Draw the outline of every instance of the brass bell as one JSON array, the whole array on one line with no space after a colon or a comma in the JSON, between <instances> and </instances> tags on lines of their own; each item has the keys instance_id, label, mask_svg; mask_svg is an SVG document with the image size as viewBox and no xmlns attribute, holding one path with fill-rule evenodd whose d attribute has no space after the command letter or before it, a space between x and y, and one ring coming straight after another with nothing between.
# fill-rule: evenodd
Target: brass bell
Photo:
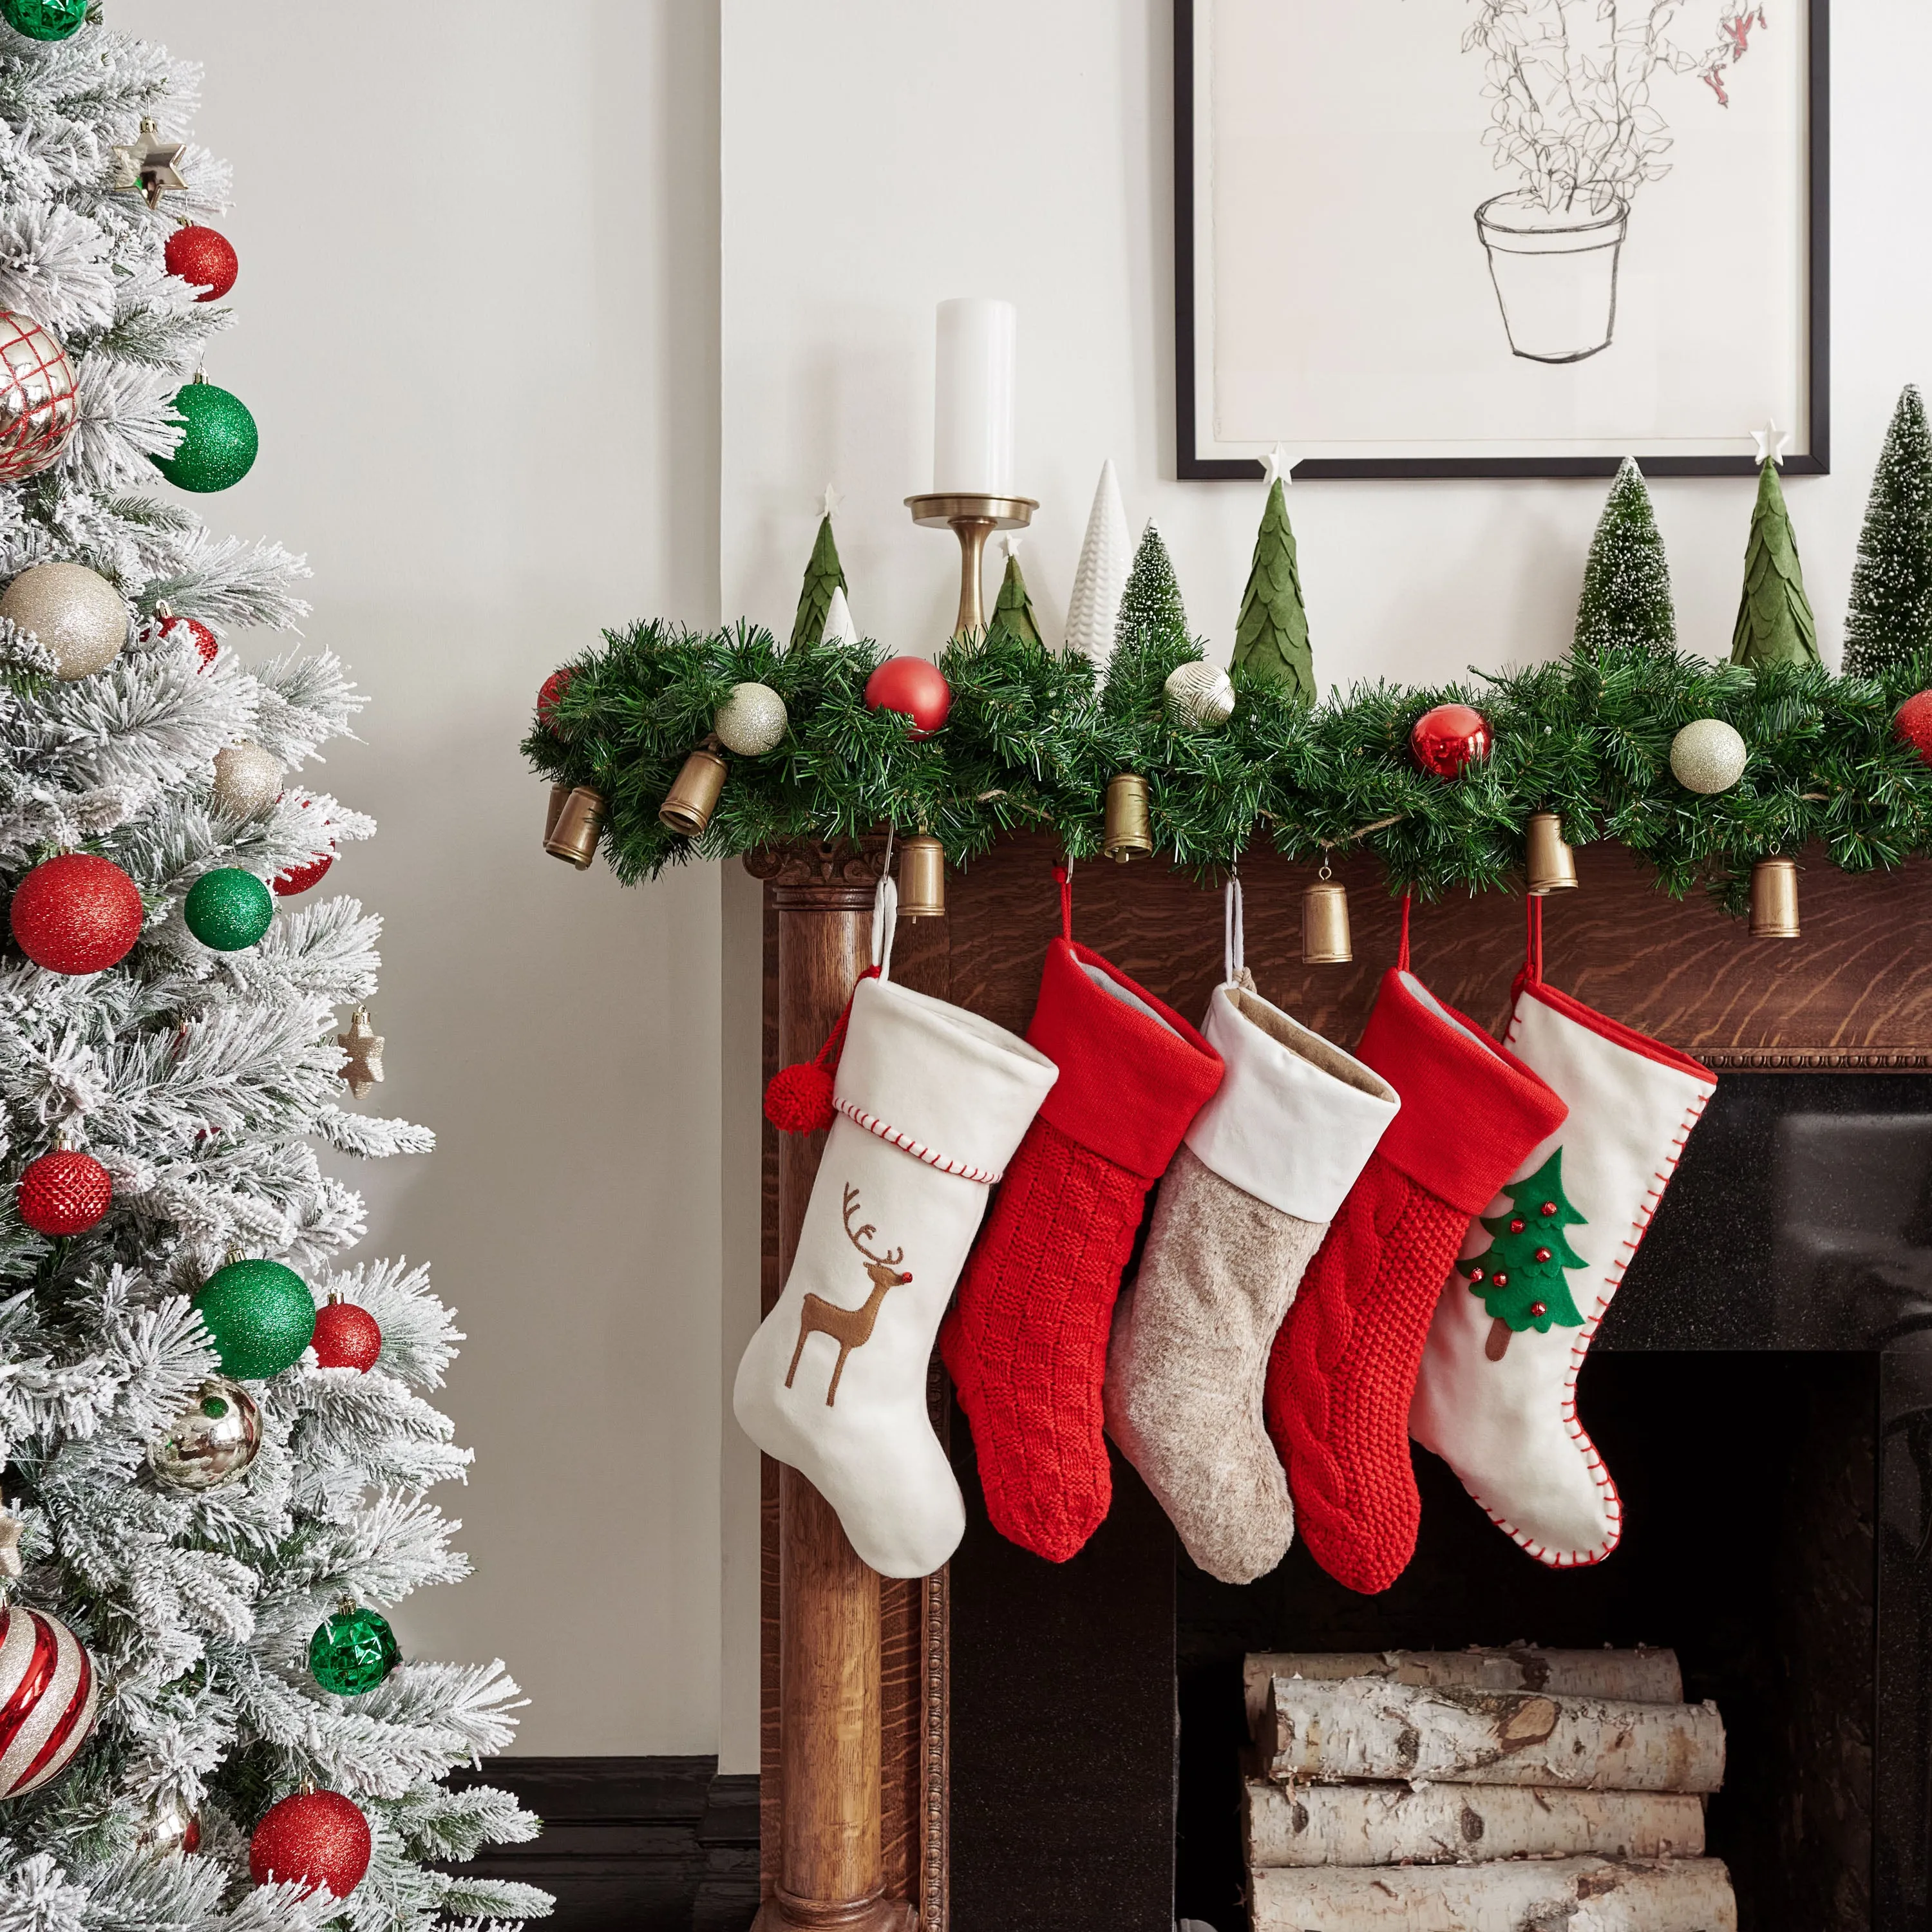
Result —
<instances>
[{"instance_id":1,"label":"brass bell","mask_svg":"<svg viewBox=\"0 0 1932 1932\"><path fill-rule=\"evenodd\" d=\"M544 836L546 845L553 833L570 790L569 787L560 781L553 784L549 792Z\"/></svg>"},{"instance_id":2,"label":"brass bell","mask_svg":"<svg viewBox=\"0 0 1932 1932\"><path fill-rule=\"evenodd\" d=\"M1556 890L1576 888L1578 883L1573 849L1562 837L1560 818L1555 812L1544 811L1531 814L1526 826L1526 882L1528 894L1540 897Z\"/></svg>"},{"instance_id":3,"label":"brass bell","mask_svg":"<svg viewBox=\"0 0 1932 1932\"><path fill-rule=\"evenodd\" d=\"M923 833L903 838L899 848L898 916L908 920L944 917L946 913L944 854L940 840Z\"/></svg>"},{"instance_id":4,"label":"brass bell","mask_svg":"<svg viewBox=\"0 0 1932 1932\"><path fill-rule=\"evenodd\" d=\"M1352 963L1353 956L1346 887L1328 878L1325 866L1322 874L1305 886L1301 897L1302 962L1309 965Z\"/></svg>"},{"instance_id":5,"label":"brass bell","mask_svg":"<svg viewBox=\"0 0 1932 1932\"><path fill-rule=\"evenodd\" d=\"M1147 780L1139 774L1121 773L1110 780L1106 796L1103 848L1105 856L1123 865L1153 851Z\"/></svg>"},{"instance_id":6,"label":"brass bell","mask_svg":"<svg viewBox=\"0 0 1932 1932\"><path fill-rule=\"evenodd\" d=\"M1796 939L1800 937L1796 866L1794 860L1785 856L1760 859L1753 866L1750 888L1750 932L1752 938Z\"/></svg>"},{"instance_id":7,"label":"brass bell","mask_svg":"<svg viewBox=\"0 0 1932 1932\"><path fill-rule=\"evenodd\" d=\"M580 786L569 790L562 801L544 840L544 850L552 856L565 860L581 871L590 865L608 812L606 801L592 788Z\"/></svg>"},{"instance_id":8,"label":"brass bell","mask_svg":"<svg viewBox=\"0 0 1932 1932\"><path fill-rule=\"evenodd\" d=\"M658 815L660 823L672 832L685 836L700 836L707 828L722 790L729 768L717 748L718 742L714 735L688 754L671 789L662 805Z\"/></svg>"}]
</instances>

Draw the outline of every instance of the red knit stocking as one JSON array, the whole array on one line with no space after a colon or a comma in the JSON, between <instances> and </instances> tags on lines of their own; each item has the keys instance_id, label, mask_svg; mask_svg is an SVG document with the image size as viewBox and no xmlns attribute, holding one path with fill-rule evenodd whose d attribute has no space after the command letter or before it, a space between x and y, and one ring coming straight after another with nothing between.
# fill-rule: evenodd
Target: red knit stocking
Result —
<instances>
[{"instance_id":1,"label":"red knit stocking","mask_svg":"<svg viewBox=\"0 0 1932 1932\"><path fill-rule=\"evenodd\" d=\"M1302 1536L1316 1560L1342 1583L1365 1593L1387 1588L1412 1556L1420 1510L1408 1442L1408 1417L1431 1317L1472 1214L1486 1205L1528 1150L1562 1122L1568 1108L1551 1088L1471 1022L1440 1004L1406 970L1387 973L1358 1054L1401 1095L1402 1107L1336 1216L1273 1348L1264 1405L1268 1427L1286 1467Z\"/></svg>"},{"instance_id":2,"label":"red knit stocking","mask_svg":"<svg viewBox=\"0 0 1932 1932\"><path fill-rule=\"evenodd\" d=\"M1060 1076L1016 1154L941 1334L941 1350L971 1425L991 1520L1010 1539L1054 1562L1073 1556L1105 1517L1112 1495L1102 1428L1102 1391L1112 1312L1148 1188L1165 1169L1195 1114L1220 1084L1222 1061L1192 1027L1088 949L1061 938L1050 946L1028 1040L1058 1064Z\"/></svg>"}]
</instances>

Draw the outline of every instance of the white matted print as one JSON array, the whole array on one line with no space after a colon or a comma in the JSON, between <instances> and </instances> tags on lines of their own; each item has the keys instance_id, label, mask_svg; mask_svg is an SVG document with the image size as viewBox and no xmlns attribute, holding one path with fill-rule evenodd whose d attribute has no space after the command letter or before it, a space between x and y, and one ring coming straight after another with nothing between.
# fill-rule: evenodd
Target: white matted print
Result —
<instances>
[{"instance_id":1,"label":"white matted print","mask_svg":"<svg viewBox=\"0 0 1932 1932\"><path fill-rule=\"evenodd\" d=\"M1277 442L1306 462L1297 474L1564 474L1605 469L1628 453L1662 473L1749 472L1752 430L1772 421L1789 432L1788 469L1824 467L1824 0L1176 0L1182 474L1240 475Z\"/></svg>"}]
</instances>

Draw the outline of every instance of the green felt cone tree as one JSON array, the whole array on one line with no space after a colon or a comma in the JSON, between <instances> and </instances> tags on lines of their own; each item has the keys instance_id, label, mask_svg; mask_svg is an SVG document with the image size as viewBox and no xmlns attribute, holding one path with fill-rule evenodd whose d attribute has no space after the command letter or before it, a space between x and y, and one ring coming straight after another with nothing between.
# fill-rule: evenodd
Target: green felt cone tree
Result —
<instances>
[{"instance_id":1,"label":"green felt cone tree","mask_svg":"<svg viewBox=\"0 0 1932 1932\"><path fill-rule=\"evenodd\" d=\"M1634 458L1625 458L1612 483L1592 538L1583 579L1574 637L1574 651L1591 656L1606 648L1630 645L1666 656L1676 649L1677 632L1667 562L1647 484Z\"/></svg>"},{"instance_id":2,"label":"green felt cone tree","mask_svg":"<svg viewBox=\"0 0 1932 1932\"><path fill-rule=\"evenodd\" d=\"M1879 457L1854 565L1845 634L1845 671L1856 676L1876 676L1932 647L1932 430L1917 386L1907 386L1900 397Z\"/></svg>"},{"instance_id":3,"label":"green felt cone tree","mask_svg":"<svg viewBox=\"0 0 1932 1932\"><path fill-rule=\"evenodd\" d=\"M1268 491L1238 618L1232 667L1286 687L1304 704L1312 706L1318 700L1307 620L1299 576L1297 547L1288 514L1283 481L1277 476Z\"/></svg>"},{"instance_id":4,"label":"green felt cone tree","mask_svg":"<svg viewBox=\"0 0 1932 1932\"><path fill-rule=\"evenodd\" d=\"M1001 631L1014 640L1044 649L1016 549L1009 550L1004 577L988 626L988 632Z\"/></svg>"},{"instance_id":5,"label":"green felt cone tree","mask_svg":"<svg viewBox=\"0 0 1932 1932\"><path fill-rule=\"evenodd\" d=\"M790 638L790 647L794 650L817 645L823 639L833 590L843 590L850 594L833 536L831 514L823 514L812 554L806 570Z\"/></svg>"},{"instance_id":6,"label":"green felt cone tree","mask_svg":"<svg viewBox=\"0 0 1932 1932\"><path fill-rule=\"evenodd\" d=\"M1762 464L1748 544L1744 587L1734 634L1731 662L1758 670L1774 664L1819 664L1815 622L1804 590L1797 544L1774 461Z\"/></svg>"},{"instance_id":7,"label":"green felt cone tree","mask_svg":"<svg viewBox=\"0 0 1932 1932\"><path fill-rule=\"evenodd\" d=\"M1562 1149L1559 1147L1534 1173L1510 1184L1503 1192L1511 1204L1507 1214L1482 1218L1482 1225L1493 1238L1487 1250L1455 1264L1473 1293L1480 1295L1493 1324L1486 1351L1490 1360L1500 1360L1512 1335L1533 1328L1541 1334L1555 1324L1580 1327L1583 1322L1565 1280L1565 1272L1589 1265L1570 1244L1564 1229L1586 1223L1563 1192L1562 1178Z\"/></svg>"}]
</instances>

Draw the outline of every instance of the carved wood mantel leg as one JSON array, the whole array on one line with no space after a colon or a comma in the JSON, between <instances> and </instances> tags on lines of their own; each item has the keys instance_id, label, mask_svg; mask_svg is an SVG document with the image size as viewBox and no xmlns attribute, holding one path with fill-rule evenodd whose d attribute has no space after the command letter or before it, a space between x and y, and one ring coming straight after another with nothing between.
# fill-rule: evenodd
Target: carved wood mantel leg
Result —
<instances>
[{"instance_id":1,"label":"carved wood mantel leg","mask_svg":"<svg viewBox=\"0 0 1932 1932\"><path fill-rule=\"evenodd\" d=\"M779 1858L776 1883L756 1919L756 1932L907 1932L915 1917L907 1903L886 1897L882 1840L880 1691L880 1578L854 1554L832 1510L805 1477L787 1467L779 1474ZM772 856L778 862L751 867L771 879L778 925L779 1064L814 1056L869 957L871 906L877 859L846 849ZM778 1156L778 1228L780 1280L790 1269L825 1136L782 1137Z\"/></svg>"}]
</instances>

